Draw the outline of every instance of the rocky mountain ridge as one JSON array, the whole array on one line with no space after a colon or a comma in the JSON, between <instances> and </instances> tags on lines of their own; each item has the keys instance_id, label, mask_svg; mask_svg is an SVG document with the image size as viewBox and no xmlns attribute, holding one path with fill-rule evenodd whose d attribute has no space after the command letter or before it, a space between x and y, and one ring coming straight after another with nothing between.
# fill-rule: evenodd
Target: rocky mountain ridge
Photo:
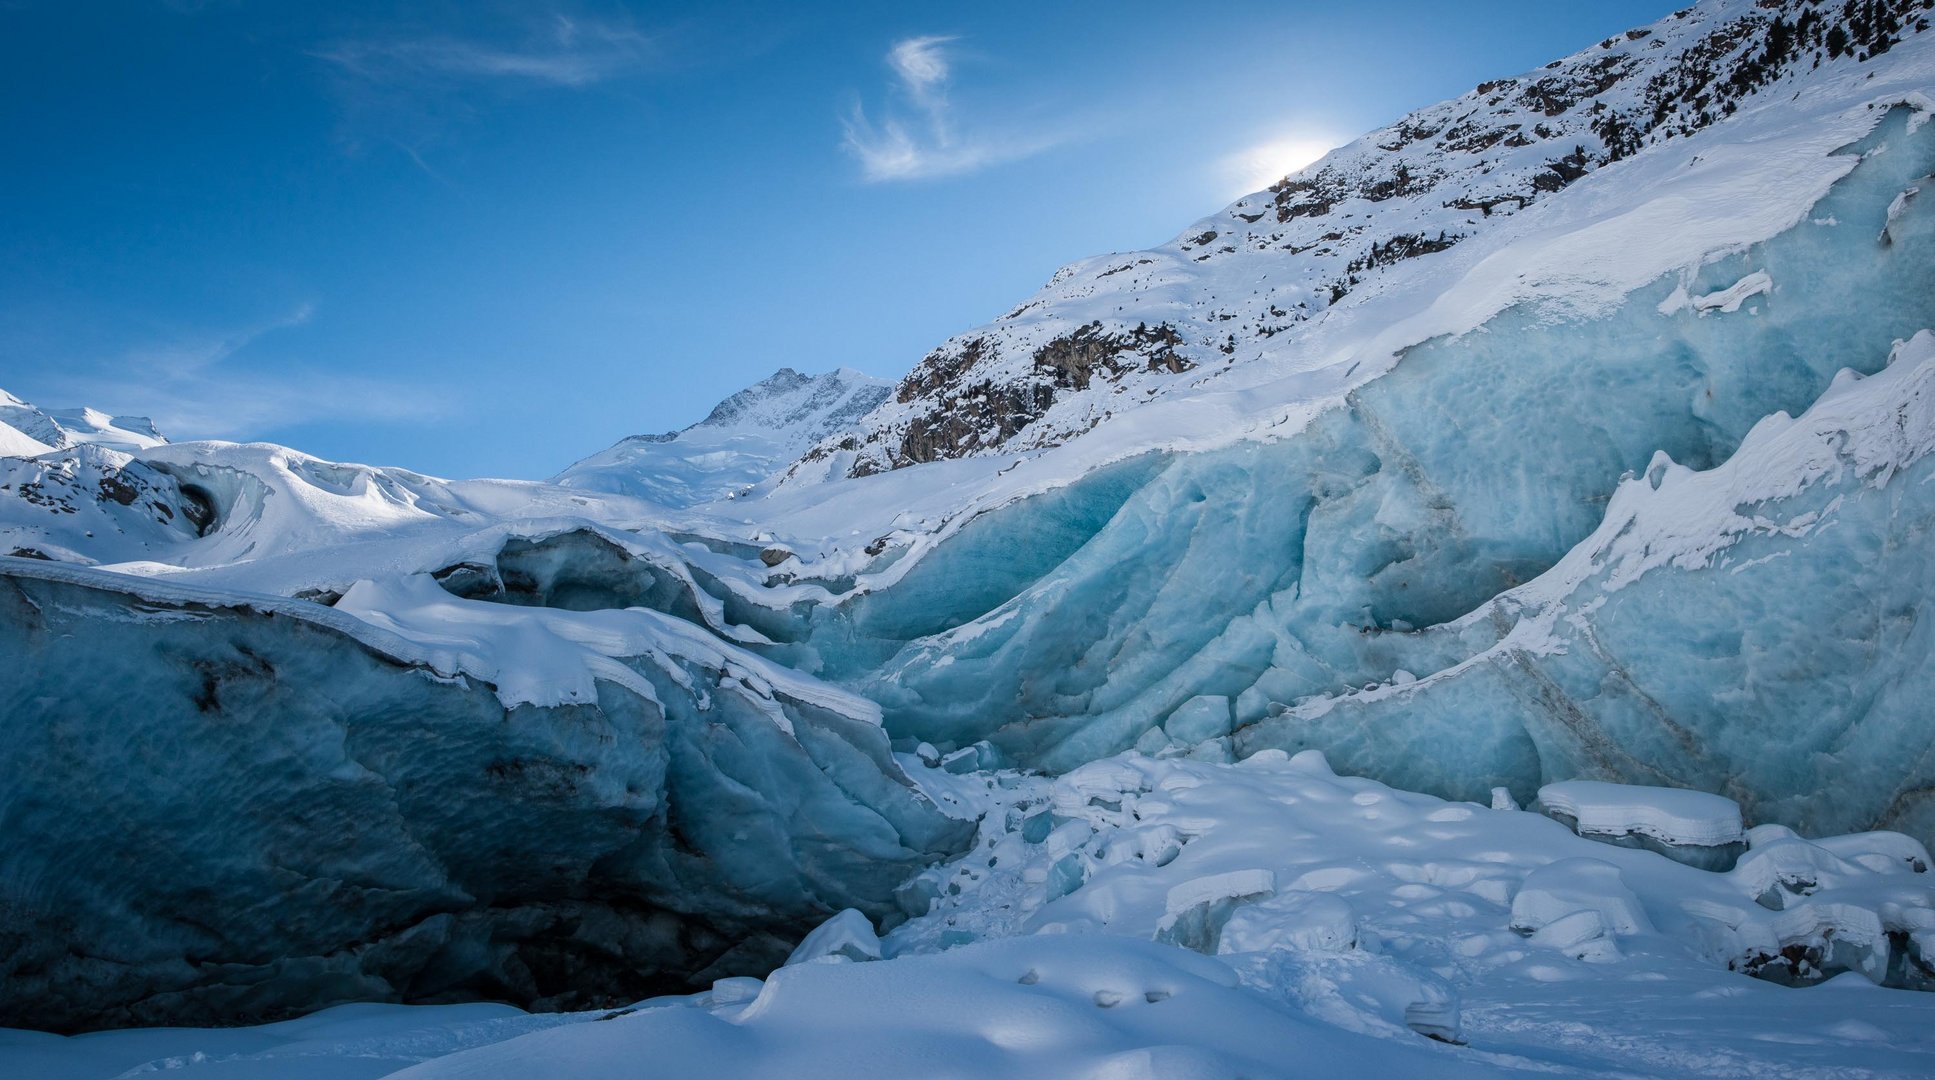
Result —
<instances>
[{"instance_id":1,"label":"rocky mountain ridge","mask_svg":"<svg viewBox=\"0 0 1935 1080\"><path fill-rule=\"evenodd\" d=\"M1746 100L1780 94L1800 74L1835 65L1859 67L1929 27L1933 0L1723 0L1684 10L1517 77L1486 82L1464 96L1420 110L1190 227L1171 243L1146 251L1096 257L1065 266L1038 294L983 327L955 336L928 355L894 388L893 396L852 428L814 445L787 473L790 483L866 475L928 461L1057 445L1142 404L1197 386L1236 366L1296 356L1305 329L1382 288L1389 267L1440 253L1644 147L1688 136L1734 114Z\"/></svg>"}]
</instances>

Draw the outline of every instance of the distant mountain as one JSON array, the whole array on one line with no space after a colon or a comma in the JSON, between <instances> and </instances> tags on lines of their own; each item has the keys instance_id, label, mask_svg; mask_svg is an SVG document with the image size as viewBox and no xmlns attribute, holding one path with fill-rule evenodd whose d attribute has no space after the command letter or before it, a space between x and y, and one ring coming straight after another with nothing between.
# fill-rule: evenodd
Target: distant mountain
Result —
<instances>
[{"instance_id":1,"label":"distant mountain","mask_svg":"<svg viewBox=\"0 0 1935 1080\"><path fill-rule=\"evenodd\" d=\"M164 444L168 441L146 416L113 416L95 409L83 407L66 410L43 410L0 389L0 424L50 449L64 449L83 444L91 444L131 453ZM14 457L29 448L7 440L4 453ZM1 441L12 437L0 432Z\"/></svg>"},{"instance_id":2,"label":"distant mountain","mask_svg":"<svg viewBox=\"0 0 1935 1080\"><path fill-rule=\"evenodd\" d=\"M771 376L725 399L702 421L674 433L633 436L562 471L552 481L563 486L646 498L676 508L724 498L765 479L815 444L846 429L887 399L893 384L844 368L814 377L784 367Z\"/></svg>"}]
</instances>

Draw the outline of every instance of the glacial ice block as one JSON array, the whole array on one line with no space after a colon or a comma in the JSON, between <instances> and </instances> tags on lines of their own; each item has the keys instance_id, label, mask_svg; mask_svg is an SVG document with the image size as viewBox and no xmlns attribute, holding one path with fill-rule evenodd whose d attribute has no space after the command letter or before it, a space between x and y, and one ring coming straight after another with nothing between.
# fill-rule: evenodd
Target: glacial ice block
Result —
<instances>
[{"instance_id":1,"label":"glacial ice block","mask_svg":"<svg viewBox=\"0 0 1935 1080\"><path fill-rule=\"evenodd\" d=\"M1725 869L1744 846L1740 808L1733 800L1707 792L1572 779L1542 786L1537 799L1547 814L1567 824L1582 837L1620 842L1635 839L1656 841L1656 850L1680 860L1715 869Z\"/></svg>"},{"instance_id":2,"label":"glacial ice block","mask_svg":"<svg viewBox=\"0 0 1935 1080\"><path fill-rule=\"evenodd\" d=\"M881 959L881 944L871 922L859 911L849 908L841 911L808 934L786 959L785 967L833 958L856 962Z\"/></svg>"},{"instance_id":3,"label":"glacial ice block","mask_svg":"<svg viewBox=\"0 0 1935 1080\"><path fill-rule=\"evenodd\" d=\"M0 1023L58 1030L155 1023L215 1023L285 1015L345 1001L506 1000L549 1008L613 1003L771 968L799 936L841 908L886 915L894 889L913 869L958 848L971 824L946 817L902 776L871 711L841 711L849 695L772 666L692 626L651 611L576 613L459 600L428 582L363 590L358 604L387 606L391 628L316 603L190 588L46 562L0 558L0 836ZM422 621L429 603L450 606L449 619ZM558 666L548 681L519 663Z\"/></svg>"},{"instance_id":4,"label":"glacial ice block","mask_svg":"<svg viewBox=\"0 0 1935 1080\"><path fill-rule=\"evenodd\" d=\"M1485 789L1475 774L1454 787L1437 768L1447 752L1466 752L1479 732L1498 730L1520 740L1516 758L1493 757L1497 775L1525 795L1556 778L1584 777L1729 793L1748 816L1819 834L1888 827L1924 839L1935 834L1925 704L1935 692L1935 638L1920 612L1935 603L1935 580L1925 541L1935 518L1935 335L1924 331L1901 343L1874 375L1840 377L1804 413L1764 419L1729 460L1704 472L1669 465L1625 481L1609 500L1602 526L1549 571L1458 622L1409 637L1405 649L1470 648L1468 656L1396 694L1347 694L1296 704L1238 734L1243 748L1322 746L1342 767L1414 779L1474 797Z\"/></svg>"}]
</instances>

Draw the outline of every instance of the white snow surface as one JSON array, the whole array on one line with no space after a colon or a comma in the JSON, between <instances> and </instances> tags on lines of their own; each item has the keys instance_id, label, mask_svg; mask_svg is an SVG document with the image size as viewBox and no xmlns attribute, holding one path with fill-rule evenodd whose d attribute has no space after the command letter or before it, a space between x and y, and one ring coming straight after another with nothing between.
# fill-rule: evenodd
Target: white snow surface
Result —
<instances>
[{"instance_id":1,"label":"white snow surface","mask_svg":"<svg viewBox=\"0 0 1935 1080\"><path fill-rule=\"evenodd\" d=\"M162 445L167 442L149 418L137 416L114 416L89 407L55 410L43 410L0 389L0 422L51 448L62 449L84 444L91 444L131 453ZM14 450L3 450L4 456L17 456Z\"/></svg>"},{"instance_id":2,"label":"white snow surface","mask_svg":"<svg viewBox=\"0 0 1935 1080\"><path fill-rule=\"evenodd\" d=\"M12 425L0 421L0 457L30 457L53 451L53 447L27 435Z\"/></svg>"},{"instance_id":3,"label":"white snow surface","mask_svg":"<svg viewBox=\"0 0 1935 1080\"><path fill-rule=\"evenodd\" d=\"M1578 833L1617 836L1639 833L1675 845L1715 846L1739 842L1743 835L1739 806L1731 799L1705 792L1577 780L1547 784L1539 790L1538 800L1545 808L1574 819Z\"/></svg>"},{"instance_id":4,"label":"white snow surface","mask_svg":"<svg viewBox=\"0 0 1935 1080\"><path fill-rule=\"evenodd\" d=\"M642 607L584 612L519 607L454 597L424 573L381 581L359 580L333 607L403 641L402 653L446 675L466 674L491 684L504 704L585 704L597 701L597 680L616 682L656 702L651 684L619 660L642 657L656 661L668 677L703 698L705 692L671 660L687 661L753 688L759 700L770 704L776 691L851 716L878 722L880 708L870 701L736 647L693 623ZM767 714L786 734L793 734L790 722L775 705Z\"/></svg>"},{"instance_id":5,"label":"white snow surface","mask_svg":"<svg viewBox=\"0 0 1935 1080\"><path fill-rule=\"evenodd\" d=\"M980 841L968 855L922 874L907 892L925 912L878 941L853 911L834 917L791 964L764 980L726 979L710 993L653 999L620 1011L527 1017L495 1007L338 1009L289 1024L247 1029L112 1032L71 1038L0 1032L0 1071L45 1077L132 1076L163 1069L189 1077L378 1076L438 1077L631 1076L647 1061L657 1076L1207 1077L1585 1075L1816 1077L1916 1077L1935 1067L1935 996L1876 988L1896 939L1927 956L1935 946L1935 893L1924 848L1894 833L1806 841L1777 826L1754 830L1748 856L1729 874L1693 869L1654 853L1595 843L1538 814L1451 802L1332 773L1320 754L1263 753L1234 765L1123 755L1052 780L1009 773L956 776L906 761L939 800L984 812ZM1848 966L1811 990L1786 988L1730 971L1785 948L1839 949ZM1038 815L1053 815L1055 840L1027 838ZM1181 933L1177 914L1193 906L1199 917Z\"/></svg>"}]
</instances>

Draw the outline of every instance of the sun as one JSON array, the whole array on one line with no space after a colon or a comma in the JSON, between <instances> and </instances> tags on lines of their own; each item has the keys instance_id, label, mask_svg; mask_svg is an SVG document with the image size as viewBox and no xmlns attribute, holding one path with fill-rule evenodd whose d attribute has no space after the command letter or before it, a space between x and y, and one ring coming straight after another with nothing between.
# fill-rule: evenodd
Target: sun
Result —
<instances>
[{"instance_id":1,"label":"sun","mask_svg":"<svg viewBox=\"0 0 1935 1080\"><path fill-rule=\"evenodd\" d=\"M1345 141L1326 134L1299 133L1280 137L1252 146L1230 157L1226 163L1228 176L1240 189L1236 194L1241 195L1263 190L1284 177L1315 162Z\"/></svg>"}]
</instances>

